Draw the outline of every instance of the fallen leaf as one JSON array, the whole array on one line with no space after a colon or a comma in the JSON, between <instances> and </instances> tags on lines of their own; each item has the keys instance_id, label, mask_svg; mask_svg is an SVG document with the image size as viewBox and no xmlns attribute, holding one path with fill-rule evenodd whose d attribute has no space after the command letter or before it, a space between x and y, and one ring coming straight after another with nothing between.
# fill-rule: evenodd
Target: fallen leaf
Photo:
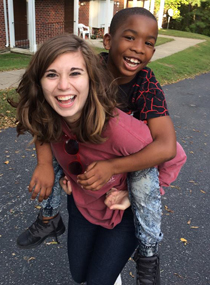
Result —
<instances>
[{"instance_id":1,"label":"fallen leaf","mask_svg":"<svg viewBox=\"0 0 210 285\"><path fill-rule=\"evenodd\" d=\"M191 220L190 219L187 223L189 226L191 224Z\"/></svg>"},{"instance_id":2,"label":"fallen leaf","mask_svg":"<svg viewBox=\"0 0 210 285\"><path fill-rule=\"evenodd\" d=\"M180 238L180 242L181 241L185 244L183 245L187 245L188 241L184 238Z\"/></svg>"},{"instance_id":3,"label":"fallen leaf","mask_svg":"<svg viewBox=\"0 0 210 285\"><path fill-rule=\"evenodd\" d=\"M171 185L170 186L171 188L175 188L179 190L180 190L180 187L179 186Z\"/></svg>"},{"instance_id":4,"label":"fallen leaf","mask_svg":"<svg viewBox=\"0 0 210 285\"><path fill-rule=\"evenodd\" d=\"M129 273L132 278L134 278L134 276L132 272Z\"/></svg>"},{"instance_id":5,"label":"fallen leaf","mask_svg":"<svg viewBox=\"0 0 210 285\"><path fill-rule=\"evenodd\" d=\"M166 211L173 213L175 211L170 210L165 204L165 207Z\"/></svg>"},{"instance_id":6,"label":"fallen leaf","mask_svg":"<svg viewBox=\"0 0 210 285\"><path fill-rule=\"evenodd\" d=\"M47 242L46 245L57 244L59 243L55 241L51 241L53 242Z\"/></svg>"},{"instance_id":7,"label":"fallen leaf","mask_svg":"<svg viewBox=\"0 0 210 285\"><path fill-rule=\"evenodd\" d=\"M27 260L29 264L29 261L34 260L35 260L35 257L31 257Z\"/></svg>"},{"instance_id":8,"label":"fallen leaf","mask_svg":"<svg viewBox=\"0 0 210 285\"><path fill-rule=\"evenodd\" d=\"M5 164L9 164L9 161L8 160L3 163Z\"/></svg>"},{"instance_id":9,"label":"fallen leaf","mask_svg":"<svg viewBox=\"0 0 210 285\"><path fill-rule=\"evenodd\" d=\"M183 279L183 277L177 273L174 273L174 275L178 276L178 277Z\"/></svg>"},{"instance_id":10,"label":"fallen leaf","mask_svg":"<svg viewBox=\"0 0 210 285\"><path fill-rule=\"evenodd\" d=\"M41 206L37 205L36 204L35 208L40 209L41 209Z\"/></svg>"},{"instance_id":11,"label":"fallen leaf","mask_svg":"<svg viewBox=\"0 0 210 285\"><path fill-rule=\"evenodd\" d=\"M194 154L194 152L192 151L188 152Z\"/></svg>"},{"instance_id":12,"label":"fallen leaf","mask_svg":"<svg viewBox=\"0 0 210 285\"><path fill-rule=\"evenodd\" d=\"M203 193L206 194L206 192L202 190L199 190Z\"/></svg>"},{"instance_id":13,"label":"fallen leaf","mask_svg":"<svg viewBox=\"0 0 210 285\"><path fill-rule=\"evenodd\" d=\"M191 226L192 229L196 229L200 227L197 226Z\"/></svg>"}]
</instances>

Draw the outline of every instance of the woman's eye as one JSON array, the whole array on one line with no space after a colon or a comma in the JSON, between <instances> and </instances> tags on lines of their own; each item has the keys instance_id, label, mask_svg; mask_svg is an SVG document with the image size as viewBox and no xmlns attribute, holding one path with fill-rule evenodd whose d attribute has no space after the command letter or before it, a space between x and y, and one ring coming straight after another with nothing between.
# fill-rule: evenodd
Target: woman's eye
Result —
<instances>
[{"instance_id":1,"label":"woman's eye","mask_svg":"<svg viewBox=\"0 0 210 285\"><path fill-rule=\"evenodd\" d=\"M53 78L57 76L55 73L48 73L46 76L46 77L51 78Z\"/></svg>"},{"instance_id":2,"label":"woman's eye","mask_svg":"<svg viewBox=\"0 0 210 285\"><path fill-rule=\"evenodd\" d=\"M74 71L76 72L73 72L69 75L72 76L77 76L81 74L79 71Z\"/></svg>"}]
</instances>

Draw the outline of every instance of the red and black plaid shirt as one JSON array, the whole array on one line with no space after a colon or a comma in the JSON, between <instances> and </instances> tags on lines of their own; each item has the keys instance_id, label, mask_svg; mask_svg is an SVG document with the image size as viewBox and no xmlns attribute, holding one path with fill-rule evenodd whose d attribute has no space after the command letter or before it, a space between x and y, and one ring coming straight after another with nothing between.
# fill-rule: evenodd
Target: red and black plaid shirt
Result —
<instances>
[{"instance_id":1,"label":"red and black plaid shirt","mask_svg":"<svg viewBox=\"0 0 210 285\"><path fill-rule=\"evenodd\" d=\"M138 72L133 80L128 83L123 85L119 85L119 96L122 103L126 104L126 108L122 108L122 110L129 114L133 114L134 117L140 120L144 121L152 118L169 115L166 102L164 93L159 83L156 79L154 74L150 68L146 67ZM107 61L108 57L108 53L102 53L101 55L105 62Z\"/></svg>"}]
</instances>

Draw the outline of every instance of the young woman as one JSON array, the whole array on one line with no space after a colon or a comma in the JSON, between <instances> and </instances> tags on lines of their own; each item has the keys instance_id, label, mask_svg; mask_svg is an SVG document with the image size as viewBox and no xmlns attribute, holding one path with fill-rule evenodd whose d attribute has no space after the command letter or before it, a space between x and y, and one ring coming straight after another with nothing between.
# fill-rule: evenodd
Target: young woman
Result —
<instances>
[{"instance_id":1,"label":"young woman","mask_svg":"<svg viewBox=\"0 0 210 285\"><path fill-rule=\"evenodd\" d=\"M66 34L51 39L44 44L34 56L18 87L20 98L17 108L18 134L28 131L33 135L33 141L38 141L42 143L50 142L54 155L64 171L67 182L62 185L66 192L73 192L68 197L69 222L68 227L68 252L70 268L73 279L77 282L85 282L89 285L113 285L116 279L137 245L133 220L133 215L130 207L126 209L128 202L127 195L126 174L114 175L99 191L84 190L77 182L77 175L83 173L90 162L125 156L135 153L153 141L149 129L143 122L139 121L117 109L115 102L116 87L111 82L111 78L89 46L81 39L74 35ZM161 217L161 208L158 172L155 167L141 171L139 186L150 188L151 195L147 203L154 205L154 217ZM173 177L165 168L161 176L160 184L167 185L171 182L169 177ZM111 205L120 202L125 210L120 210ZM179 171L174 167L174 174ZM114 193L109 191L115 187Z\"/></svg>"}]
</instances>

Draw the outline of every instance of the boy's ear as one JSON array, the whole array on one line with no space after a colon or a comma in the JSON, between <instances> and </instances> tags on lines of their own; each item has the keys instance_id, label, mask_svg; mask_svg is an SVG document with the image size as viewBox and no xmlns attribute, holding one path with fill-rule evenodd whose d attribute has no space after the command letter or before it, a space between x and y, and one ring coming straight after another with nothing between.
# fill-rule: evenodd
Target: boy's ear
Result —
<instances>
[{"instance_id":1,"label":"boy's ear","mask_svg":"<svg viewBox=\"0 0 210 285\"><path fill-rule=\"evenodd\" d=\"M103 38L103 43L104 47L106 50L110 50L111 46L111 35L110 34L106 33Z\"/></svg>"}]
</instances>

